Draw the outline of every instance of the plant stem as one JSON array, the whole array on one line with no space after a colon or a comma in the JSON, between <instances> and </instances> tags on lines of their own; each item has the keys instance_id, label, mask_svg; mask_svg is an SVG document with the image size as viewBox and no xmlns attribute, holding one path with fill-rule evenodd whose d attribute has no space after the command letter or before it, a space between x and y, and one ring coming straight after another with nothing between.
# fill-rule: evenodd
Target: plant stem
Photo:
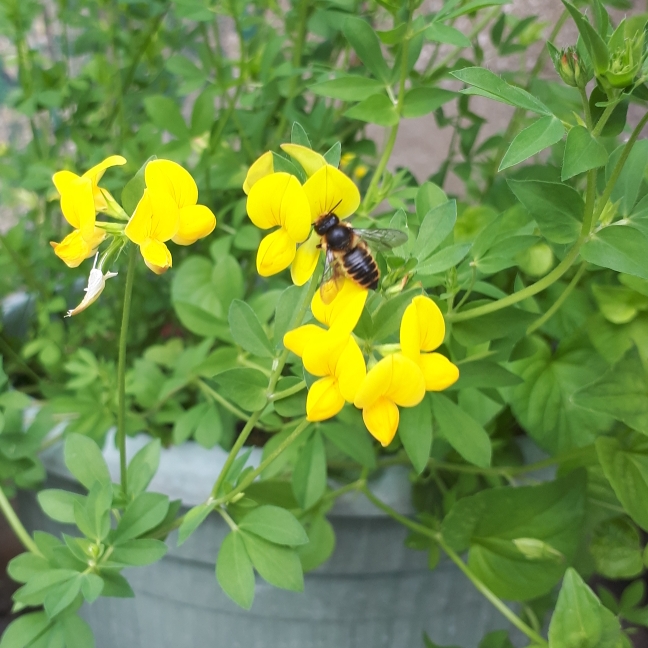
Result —
<instances>
[{"instance_id":1,"label":"plant stem","mask_svg":"<svg viewBox=\"0 0 648 648\"><path fill-rule=\"evenodd\" d=\"M604 111L592 132L595 137L599 137L603 129L609 118L616 107L616 103L607 106Z\"/></svg>"},{"instance_id":2,"label":"plant stem","mask_svg":"<svg viewBox=\"0 0 648 648\"><path fill-rule=\"evenodd\" d=\"M593 126L592 117L587 94L585 89L581 87L578 87L581 98L584 112L585 116L585 120L588 130L593 131Z\"/></svg>"},{"instance_id":3,"label":"plant stem","mask_svg":"<svg viewBox=\"0 0 648 648\"><path fill-rule=\"evenodd\" d=\"M298 393L306 388L306 382L302 380L294 386L273 394L271 394L270 399L273 401L275 401L283 399Z\"/></svg>"},{"instance_id":4,"label":"plant stem","mask_svg":"<svg viewBox=\"0 0 648 648\"><path fill-rule=\"evenodd\" d=\"M441 534L400 514L375 496L365 485L360 489L371 502L385 513L411 530L426 536L438 543L448 556L467 577L481 594L492 604L516 627L540 646L548 646L548 642L523 621L499 598L476 576L456 553L445 542Z\"/></svg>"},{"instance_id":5,"label":"plant stem","mask_svg":"<svg viewBox=\"0 0 648 648\"><path fill-rule=\"evenodd\" d=\"M118 368L118 406L117 429L117 440L120 457L120 469L121 485L123 494L127 495L127 468L126 445L126 414L125 391L126 357L128 331L135 271L135 265L137 250L137 246L131 244L129 254L120 334L119 343Z\"/></svg>"},{"instance_id":6,"label":"plant stem","mask_svg":"<svg viewBox=\"0 0 648 648\"><path fill-rule=\"evenodd\" d=\"M0 509L4 515L8 523L26 550L38 555L42 555L39 549L29 534L16 514L3 489L0 486Z\"/></svg>"},{"instance_id":7,"label":"plant stem","mask_svg":"<svg viewBox=\"0 0 648 648\"><path fill-rule=\"evenodd\" d=\"M208 385L203 381L197 378L196 383L201 391L240 419L244 420L248 420L248 414L231 403Z\"/></svg>"},{"instance_id":8,"label":"plant stem","mask_svg":"<svg viewBox=\"0 0 648 648\"><path fill-rule=\"evenodd\" d=\"M567 298L578 284L584 273L586 268L586 262L583 262L569 284L558 298L545 313L528 327L526 331L526 336L531 334L545 324L560 308Z\"/></svg>"},{"instance_id":9,"label":"plant stem","mask_svg":"<svg viewBox=\"0 0 648 648\"><path fill-rule=\"evenodd\" d=\"M29 366L21 356L14 350L6 339L3 333L0 330L0 351L7 356L14 360L23 370L23 371L39 384L43 381Z\"/></svg>"}]
</instances>

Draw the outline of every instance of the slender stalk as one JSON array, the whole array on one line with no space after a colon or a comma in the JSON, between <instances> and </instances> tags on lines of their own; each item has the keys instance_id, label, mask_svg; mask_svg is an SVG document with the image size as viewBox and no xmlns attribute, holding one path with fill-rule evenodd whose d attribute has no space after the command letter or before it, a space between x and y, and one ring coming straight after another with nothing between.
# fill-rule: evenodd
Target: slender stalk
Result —
<instances>
[{"instance_id":1,"label":"slender stalk","mask_svg":"<svg viewBox=\"0 0 648 648\"><path fill-rule=\"evenodd\" d=\"M248 414L231 403L203 381L197 378L196 383L201 391L237 417L243 420L248 420Z\"/></svg>"},{"instance_id":2,"label":"slender stalk","mask_svg":"<svg viewBox=\"0 0 648 648\"><path fill-rule=\"evenodd\" d=\"M6 339L3 333L0 330L0 351L5 355L9 357L21 367L25 373L38 383L42 382L42 378L38 376L18 353L14 350Z\"/></svg>"},{"instance_id":3,"label":"slender stalk","mask_svg":"<svg viewBox=\"0 0 648 648\"><path fill-rule=\"evenodd\" d=\"M609 118L616 107L618 102L607 106L604 111L592 132L595 137L599 137L603 129Z\"/></svg>"},{"instance_id":4,"label":"slender stalk","mask_svg":"<svg viewBox=\"0 0 648 648\"><path fill-rule=\"evenodd\" d=\"M592 117L587 94L585 89L581 87L578 87L581 98L584 112L585 116L585 120L588 130L593 131L593 126Z\"/></svg>"},{"instance_id":5,"label":"slender stalk","mask_svg":"<svg viewBox=\"0 0 648 648\"><path fill-rule=\"evenodd\" d=\"M274 401L280 400L291 396L298 393L306 388L306 383L302 380L294 386L273 394L271 394L270 399Z\"/></svg>"},{"instance_id":6,"label":"slender stalk","mask_svg":"<svg viewBox=\"0 0 648 648\"><path fill-rule=\"evenodd\" d=\"M127 495L127 468L126 445L126 414L125 391L126 357L128 331L136 262L137 246L131 244L129 254L120 334L119 343L118 368L118 405L117 428L117 441L120 457L120 475L123 494Z\"/></svg>"},{"instance_id":7,"label":"slender stalk","mask_svg":"<svg viewBox=\"0 0 648 648\"><path fill-rule=\"evenodd\" d=\"M583 262L569 284L558 298L545 313L528 327L526 331L526 336L531 334L545 324L560 308L567 298L578 284L584 273L586 268L586 262Z\"/></svg>"},{"instance_id":8,"label":"slender stalk","mask_svg":"<svg viewBox=\"0 0 648 648\"><path fill-rule=\"evenodd\" d=\"M475 575L457 554L445 542L441 534L400 514L375 496L365 485L361 490L373 504L395 520L412 530L434 540L473 584L476 588L511 623L540 646L548 646L547 641L543 638L532 628L525 623Z\"/></svg>"},{"instance_id":9,"label":"slender stalk","mask_svg":"<svg viewBox=\"0 0 648 648\"><path fill-rule=\"evenodd\" d=\"M16 514L3 489L0 486L0 508L11 528L26 550L38 555L42 555L38 547L29 534Z\"/></svg>"}]
</instances>

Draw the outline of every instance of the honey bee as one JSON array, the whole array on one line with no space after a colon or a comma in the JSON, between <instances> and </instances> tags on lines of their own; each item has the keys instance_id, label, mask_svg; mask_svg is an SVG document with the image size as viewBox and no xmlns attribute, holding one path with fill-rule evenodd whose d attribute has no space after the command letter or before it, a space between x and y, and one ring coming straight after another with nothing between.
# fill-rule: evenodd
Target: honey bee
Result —
<instances>
[{"instance_id":1,"label":"honey bee","mask_svg":"<svg viewBox=\"0 0 648 648\"><path fill-rule=\"evenodd\" d=\"M341 221L335 213L336 205L331 211L319 218L314 225L315 232L322 237L320 245L325 251L325 265L320 292L324 303L331 303L340 288L345 275L360 286L374 291L378 285L380 274L378 266L368 246L372 246L377 251L384 252L408 242L408 235L403 231L391 229L356 229Z\"/></svg>"}]
</instances>

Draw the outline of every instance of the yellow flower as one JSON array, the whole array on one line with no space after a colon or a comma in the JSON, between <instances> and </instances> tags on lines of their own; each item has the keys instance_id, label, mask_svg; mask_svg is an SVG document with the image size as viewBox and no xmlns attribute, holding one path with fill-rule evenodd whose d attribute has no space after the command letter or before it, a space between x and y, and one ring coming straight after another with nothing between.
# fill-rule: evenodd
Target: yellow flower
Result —
<instances>
[{"instance_id":1,"label":"yellow flower","mask_svg":"<svg viewBox=\"0 0 648 648\"><path fill-rule=\"evenodd\" d=\"M308 236L311 225L311 220L308 201L302 187L296 177L284 172L277 172L265 176L254 183L248 195L247 204L247 212L250 219L260 229L279 228L262 239L257 254L257 271L262 276L270 276L283 270L291 264L295 256L297 243L303 242Z\"/></svg>"},{"instance_id":2,"label":"yellow flower","mask_svg":"<svg viewBox=\"0 0 648 648\"><path fill-rule=\"evenodd\" d=\"M125 229L125 233L129 239L138 245L148 267L157 274L165 272L172 264L172 256L165 243L170 240L180 245L189 245L211 233L216 225L215 216L207 206L197 204L198 190L195 182L189 173L179 165L169 160L155 160L147 164L144 172L146 189Z\"/></svg>"},{"instance_id":3,"label":"yellow flower","mask_svg":"<svg viewBox=\"0 0 648 648\"><path fill-rule=\"evenodd\" d=\"M421 353L435 350L442 344L445 336L445 325L442 313L434 301L425 296L416 296L406 309L401 321L400 334L400 341L402 353L418 365L425 378L425 390L430 391L441 391L455 383L459 377L459 368L444 356L438 353Z\"/></svg>"},{"instance_id":4,"label":"yellow flower","mask_svg":"<svg viewBox=\"0 0 648 648\"><path fill-rule=\"evenodd\" d=\"M50 242L55 252L69 267L77 267L85 259L91 256L105 237L105 232L95 227L96 211L109 211L109 203L115 201L107 191L97 186L106 169L113 166L126 164L126 160L121 156L115 155L107 158L81 176L66 170L55 173L52 178L54 184L60 195L61 210L66 220L75 230L60 243Z\"/></svg>"},{"instance_id":5,"label":"yellow flower","mask_svg":"<svg viewBox=\"0 0 648 648\"><path fill-rule=\"evenodd\" d=\"M302 187L296 177L284 172L275 172L273 154L267 151L251 165L242 188L248 195L247 208L248 214L253 223L262 229L279 228L264 238L261 242L257 256L257 270L261 276L270 276L290 266L293 282L297 285L304 285L314 272L320 253L320 237L314 232L308 237L312 224L322 216L332 211L340 218L346 218L355 212L360 203L360 194L354 183L338 169L328 164L323 156L304 146L293 144L282 144L281 148L302 166L309 178ZM297 248L297 243L304 243Z\"/></svg>"},{"instance_id":6,"label":"yellow flower","mask_svg":"<svg viewBox=\"0 0 648 648\"><path fill-rule=\"evenodd\" d=\"M382 359L368 372L354 399L355 406L363 410L363 419L368 430L383 446L387 446L394 439L399 423L399 413L398 406L412 407L420 403L425 394L425 380L419 366L409 358L399 353L395 353Z\"/></svg>"},{"instance_id":7,"label":"yellow flower","mask_svg":"<svg viewBox=\"0 0 648 648\"><path fill-rule=\"evenodd\" d=\"M353 403L358 388L362 383L366 375L366 367L363 355L351 333L359 319L367 296L367 290L360 288L351 281L347 280L335 299L328 305L323 304L318 292L310 303L313 314L316 319L330 328L326 330L314 324L306 324L286 333L284 340L285 347L302 358L306 371L321 378L310 387L307 399L307 418L312 421L321 421L335 416L342 408L345 402Z\"/></svg>"}]
</instances>

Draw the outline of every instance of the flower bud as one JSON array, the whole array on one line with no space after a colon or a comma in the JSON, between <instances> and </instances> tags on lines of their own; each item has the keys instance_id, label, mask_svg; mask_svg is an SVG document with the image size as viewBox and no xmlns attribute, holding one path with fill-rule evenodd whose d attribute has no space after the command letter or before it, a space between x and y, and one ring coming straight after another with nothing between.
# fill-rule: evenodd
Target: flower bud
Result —
<instances>
[{"instance_id":1,"label":"flower bud","mask_svg":"<svg viewBox=\"0 0 648 648\"><path fill-rule=\"evenodd\" d=\"M577 87L584 88L592 76L591 72L574 47L569 47L564 49L560 52L558 57L554 57L554 64L557 71L565 83L573 87Z\"/></svg>"}]
</instances>

